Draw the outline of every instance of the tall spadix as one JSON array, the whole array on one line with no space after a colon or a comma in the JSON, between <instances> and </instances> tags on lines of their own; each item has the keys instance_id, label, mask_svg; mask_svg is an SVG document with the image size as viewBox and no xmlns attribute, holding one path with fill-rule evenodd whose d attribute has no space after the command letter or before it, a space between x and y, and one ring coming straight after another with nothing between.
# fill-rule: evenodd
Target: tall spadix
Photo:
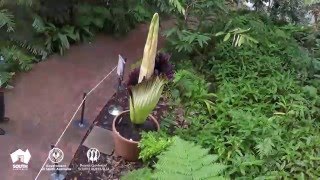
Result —
<instances>
[{"instance_id":1,"label":"tall spadix","mask_svg":"<svg viewBox=\"0 0 320 180\"><path fill-rule=\"evenodd\" d=\"M159 26L159 17L158 13L155 13L153 16L149 29L149 30L146 43L144 48L144 52L142 62L140 69L139 78L139 83L144 79L148 79L153 75L155 66L155 59L157 51L158 36Z\"/></svg>"}]
</instances>

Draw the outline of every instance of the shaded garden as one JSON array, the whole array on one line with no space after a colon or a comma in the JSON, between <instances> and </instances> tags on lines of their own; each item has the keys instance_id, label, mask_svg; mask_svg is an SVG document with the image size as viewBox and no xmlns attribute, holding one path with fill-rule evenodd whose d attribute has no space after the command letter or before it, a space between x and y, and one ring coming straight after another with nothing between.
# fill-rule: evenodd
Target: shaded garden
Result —
<instances>
[{"instance_id":1,"label":"shaded garden","mask_svg":"<svg viewBox=\"0 0 320 180\"><path fill-rule=\"evenodd\" d=\"M1 52L6 61L6 69L1 72L1 82L7 82L12 72L30 69L31 64L55 52L63 53L73 43L88 41L97 32L116 33L128 32L136 23L147 22L152 19L142 60L130 72L125 90L121 96L113 96L112 102L124 97L124 107L130 110L125 117L121 114L115 118L111 117L104 119L103 112L94 123L103 126L102 122L107 122L107 129L113 130L114 136L124 137L123 133L129 131L134 133L125 137L126 141L140 148L129 151L141 159L136 165L112 156L103 159L112 164L117 161L128 167L116 172L106 171L101 177L118 178L123 175L123 179L253 179L316 179L320 177L320 100L319 96L320 74L319 32L317 22L310 24L304 14L317 5L317 1L274 1L272 6L265 7L262 0L253 1L255 11L248 10L237 1L183 0L132 2L121 1L97 4L70 3L72 11L61 10L71 15L60 22L56 19L41 15L41 10L32 13L32 43L22 44L16 42L27 42L15 38L18 31L11 32L14 28L11 21L7 21L0 27L13 35L2 40L5 48ZM157 49L159 22L168 17L176 21L176 25L164 33L167 43L164 49ZM142 132L145 124L153 119L150 113L154 115L160 128L156 125L147 132ZM137 160L117 149L121 140L116 139L115 153L128 160ZM80 146L71 165L75 166L82 161L75 158L87 150ZM19 4L26 10L37 5L28 0L29 4ZM123 118L127 127L122 132L117 129ZM94 179L98 174L86 174L87 179ZM0 11L11 17L7 9ZM40 49L35 43L36 39L41 43ZM72 178L80 175L71 173ZM165 108L158 108L164 104ZM75 14L80 11L80 16Z\"/></svg>"}]
</instances>

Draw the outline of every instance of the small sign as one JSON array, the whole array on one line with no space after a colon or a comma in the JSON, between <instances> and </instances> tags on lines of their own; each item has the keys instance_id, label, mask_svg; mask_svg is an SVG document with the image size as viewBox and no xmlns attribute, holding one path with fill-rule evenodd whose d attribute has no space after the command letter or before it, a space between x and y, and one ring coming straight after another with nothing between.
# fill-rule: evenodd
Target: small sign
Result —
<instances>
[{"instance_id":1,"label":"small sign","mask_svg":"<svg viewBox=\"0 0 320 180\"><path fill-rule=\"evenodd\" d=\"M125 62L124 58L120 55L119 56L118 64L117 68L117 72L118 76L122 77L124 74L124 68Z\"/></svg>"}]
</instances>

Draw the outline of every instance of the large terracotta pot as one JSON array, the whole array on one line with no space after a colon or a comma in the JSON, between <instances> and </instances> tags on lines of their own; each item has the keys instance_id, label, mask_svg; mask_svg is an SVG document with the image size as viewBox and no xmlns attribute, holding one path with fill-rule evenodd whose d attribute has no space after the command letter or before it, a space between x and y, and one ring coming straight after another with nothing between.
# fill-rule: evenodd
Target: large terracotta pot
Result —
<instances>
[{"instance_id":1,"label":"large terracotta pot","mask_svg":"<svg viewBox=\"0 0 320 180\"><path fill-rule=\"evenodd\" d=\"M129 110L126 111L123 111L122 113L115 117L115 118L112 125L113 137L115 145L115 154L122 157L123 158L128 161L136 161L138 160L140 149L139 151L138 144L140 142L136 141L129 140L120 135L120 134L116 129L115 124L118 120L123 114L129 113ZM158 131L160 128L158 121L151 115L149 115L149 119L153 121L156 125Z\"/></svg>"}]
</instances>

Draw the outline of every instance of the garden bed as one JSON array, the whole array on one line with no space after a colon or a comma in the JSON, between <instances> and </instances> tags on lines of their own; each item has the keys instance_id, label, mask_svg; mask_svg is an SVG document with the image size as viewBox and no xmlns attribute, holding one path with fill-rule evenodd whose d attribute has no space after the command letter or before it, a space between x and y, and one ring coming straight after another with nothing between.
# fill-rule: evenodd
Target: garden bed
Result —
<instances>
[{"instance_id":1,"label":"garden bed","mask_svg":"<svg viewBox=\"0 0 320 180\"><path fill-rule=\"evenodd\" d=\"M88 164L87 155L87 151L89 148L83 145L82 145L94 126L98 126L105 129L112 130L112 122L115 117L108 113L108 107L112 104L117 104L123 107L125 110L129 108L128 105L128 98L127 91L123 91L118 94L114 94L101 111L95 120L92 124L84 137L73 158L69 166L72 170L67 173L66 179L84 179L88 180L95 179L117 179L128 171L139 168L143 165L141 161L135 162L128 162L119 157L115 155L108 155L101 153L99 159L99 164L106 164L106 167L104 171L94 171L92 170L88 171L78 170L80 164ZM153 114L156 119L160 120L163 115L167 112L167 107L163 100L160 100L156 109Z\"/></svg>"}]
</instances>

